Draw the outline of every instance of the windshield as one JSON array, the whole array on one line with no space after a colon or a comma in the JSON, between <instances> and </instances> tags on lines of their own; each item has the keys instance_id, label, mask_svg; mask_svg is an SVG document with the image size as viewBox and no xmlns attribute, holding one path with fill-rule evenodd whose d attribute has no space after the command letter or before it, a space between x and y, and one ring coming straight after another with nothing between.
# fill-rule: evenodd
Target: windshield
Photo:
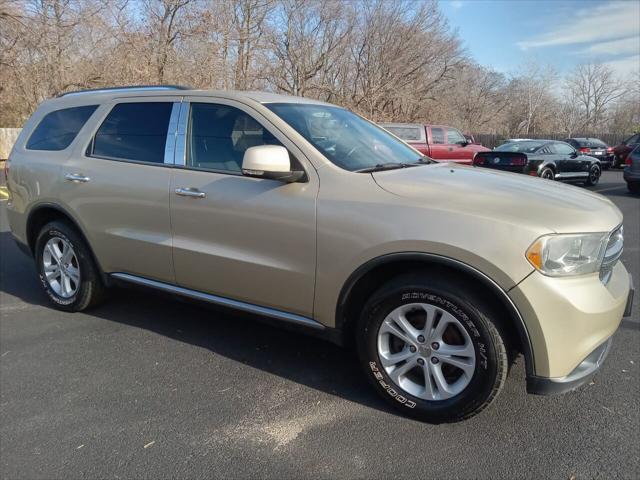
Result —
<instances>
[{"instance_id":1,"label":"windshield","mask_svg":"<svg viewBox=\"0 0 640 480\"><path fill-rule=\"evenodd\" d=\"M534 141L520 141L516 142L506 143L495 148L495 151L513 152L532 153L534 152L544 144L544 142Z\"/></svg>"},{"instance_id":2,"label":"windshield","mask_svg":"<svg viewBox=\"0 0 640 480\"><path fill-rule=\"evenodd\" d=\"M422 159L421 154L370 122L347 110L337 107L323 105L307 104L274 103L265 105L299 133L334 164L349 171L364 170L385 164L413 164Z\"/></svg>"}]
</instances>

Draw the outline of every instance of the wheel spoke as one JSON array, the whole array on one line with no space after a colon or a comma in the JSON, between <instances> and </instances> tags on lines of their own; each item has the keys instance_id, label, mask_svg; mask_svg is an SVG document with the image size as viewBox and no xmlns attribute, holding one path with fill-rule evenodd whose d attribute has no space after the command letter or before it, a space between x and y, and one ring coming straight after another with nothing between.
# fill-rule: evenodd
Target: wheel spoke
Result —
<instances>
[{"instance_id":1,"label":"wheel spoke","mask_svg":"<svg viewBox=\"0 0 640 480\"><path fill-rule=\"evenodd\" d=\"M472 360L451 356L447 356L438 354L437 357L443 363L449 364L454 366L462 370L465 374L470 376L474 370L474 364Z\"/></svg>"},{"instance_id":2,"label":"wheel spoke","mask_svg":"<svg viewBox=\"0 0 640 480\"><path fill-rule=\"evenodd\" d=\"M475 350L473 344L470 342L468 342L464 345L452 345L442 342L437 352L438 355L449 356L454 356L468 358L475 358Z\"/></svg>"},{"instance_id":3,"label":"wheel spoke","mask_svg":"<svg viewBox=\"0 0 640 480\"><path fill-rule=\"evenodd\" d=\"M58 253L54 247L52 243L47 243L46 247L49 252L51 256L52 260L58 263L60 262Z\"/></svg>"},{"instance_id":4,"label":"wheel spoke","mask_svg":"<svg viewBox=\"0 0 640 480\"><path fill-rule=\"evenodd\" d=\"M395 323L390 323L390 321L385 321L383 325L380 330L380 333L388 333L393 335L402 340L409 345L414 345L415 341L404 333L401 329L397 327Z\"/></svg>"},{"instance_id":5,"label":"wheel spoke","mask_svg":"<svg viewBox=\"0 0 640 480\"><path fill-rule=\"evenodd\" d=\"M396 368L389 374L392 380L398 385L400 381L400 377L404 375L412 369L417 365L416 359L410 359L403 365Z\"/></svg>"},{"instance_id":6,"label":"wheel spoke","mask_svg":"<svg viewBox=\"0 0 640 480\"><path fill-rule=\"evenodd\" d=\"M67 283L66 285L67 278L65 274L61 272L59 283L60 285L60 295L64 297L68 296L67 295Z\"/></svg>"},{"instance_id":7,"label":"wheel spoke","mask_svg":"<svg viewBox=\"0 0 640 480\"><path fill-rule=\"evenodd\" d=\"M449 386L442 372L441 364L434 364L429 361L429 368L436 385L438 393L440 398L447 398L450 393Z\"/></svg>"},{"instance_id":8,"label":"wheel spoke","mask_svg":"<svg viewBox=\"0 0 640 480\"><path fill-rule=\"evenodd\" d=\"M399 314L397 317L393 318L395 322L410 338L415 339L421 333L416 329L414 328L406 318L404 314Z\"/></svg>"},{"instance_id":9,"label":"wheel spoke","mask_svg":"<svg viewBox=\"0 0 640 480\"><path fill-rule=\"evenodd\" d=\"M423 334L425 338L430 339L433 333L433 327L435 320L440 312L435 308L424 308L426 316L425 325L423 329Z\"/></svg>"},{"instance_id":10,"label":"wheel spoke","mask_svg":"<svg viewBox=\"0 0 640 480\"><path fill-rule=\"evenodd\" d=\"M70 278L75 284L77 289L79 282L80 277L79 272L79 270L75 267L71 266L67 268L67 274Z\"/></svg>"},{"instance_id":11,"label":"wheel spoke","mask_svg":"<svg viewBox=\"0 0 640 480\"><path fill-rule=\"evenodd\" d=\"M433 387L432 376L429 364L425 363L422 367L425 384L425 391L424 396L429 399L435 399L435 393Z\"/></svg>"},{"instance_id":12,"label":"wheel spoke","mask_svg":"<svg viewBox=\"0 0 640 480\"><path fill-rule=\"evenodd\" d=\"M437 341L441 341L443 335L447 327L450 323L452 323L450 319L447 318L447 315L442 315L438 324L433 333L432 338L432 339Z\"/></svg>"},{"instance_id":13,"label":"wheel spoke","mask_svg":"<svg viewBox=\"0 0 640 480\"><path fill-rule=\"evenodd\" d=\"M63 250L61 258L62 263L66 264L71 262L71 260L74 254L73 250L67 243L63 243Z\"/></svg>"},{"instance_id":14,"label":"wheel spoke","mask_svg":"<svg viewBox=\"0 0 640 480\"><path fill-rule=\"evenodd\" d=\"M397 364L403 361L407 360L411 357L415 355L415 353L411 352L407 346L405 349L397 353L392 354L388 353L380 353L380 358L381 362L384 367L389 367Z\"/></svg>"}]
</instances>

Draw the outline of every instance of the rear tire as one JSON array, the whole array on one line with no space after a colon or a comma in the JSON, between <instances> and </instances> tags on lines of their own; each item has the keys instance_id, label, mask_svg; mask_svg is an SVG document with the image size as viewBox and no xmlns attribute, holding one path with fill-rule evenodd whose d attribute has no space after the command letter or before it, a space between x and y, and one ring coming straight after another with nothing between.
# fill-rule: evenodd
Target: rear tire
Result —
<instances>
[{"instance_id":1,"label":"rear tire","mask_svg":"<svg viewBox=\"0 0 640 480\"><path fill-rule=\"evenodd\" d=\"M627 187L629 192L633 194L640 194L640 183L633 183L629 182L631 183L627 183Z\"/></svg>"},{"instance_id":2,"label":"rear tire","mask_svg":"<svg viewBox=\"0 0 640 480\"><path fill-rule=\"evenodd\" d=\"M542 178L548 180L554 180L555 178L555 174L552 168L548 167L544 167L540 173L540 178Z\"/></svg>"},{"instance_id":3,"label":"rear tire","mask_svg":"<svg viewBox=\"0 0 640 480\"><path fill-rule=\"evenodd\" d=\"M585 185L588 186L593 186L598 185L601 174L601 169L599 165L594 164L590 167L588 179L585 181Z\"/></svg>"},{"instance_id":4,"label":"rear tire","mask_svg":"<svg viewBox=\"0 0 640 480\"><path fill-rule=\"evenodd\" d=\"M61 310L74 312L81 311L96 305L104 299L105 293L105 288L88 246L74 228L61 221L53 221L44 226L37 237L35 245L35 258L40 280L44 290L54 306Z\"/></svg>"},{"instance_id":5,"label":"rear tire","mask_svg":"<svg viewBox=\"0 0 640 480\"><path fill-rule=\"evenodd\" d=\"M360 362L373 386L384 399L403 414L431 423L455 422L474 416L490 405L503 387L509 367L505 336L496 315L485 301L460 283L443 276L430 278L428 274L401 276L385 285L371 296L364 308L356 330ZM402 327L393 319L401 317L410 323ZM404 335L404 341L397 335Z\"/></svg>"}]
</instances>

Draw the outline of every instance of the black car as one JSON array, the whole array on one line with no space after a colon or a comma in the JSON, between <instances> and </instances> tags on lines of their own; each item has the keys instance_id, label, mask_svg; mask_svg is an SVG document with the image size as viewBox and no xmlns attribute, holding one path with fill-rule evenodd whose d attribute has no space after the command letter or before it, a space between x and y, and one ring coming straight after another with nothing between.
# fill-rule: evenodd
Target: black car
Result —
<instances>
[{"instance_id":1,"label":"black car","mask_svg":"<svg viewBox=\"0 0 640 480\"><path fill-rule=\"evenodd\" d=\"M548 140L522 140L507 142L489 152L479 152L474 156L473 166L489 168L541 177L546 179L570 182L581 182L588 186L596 185L600 178L602 167L599 159L578 153L571 145L564 142Z\"/></svg>"},{"instance_id":2,"label":"black car","mask_svg":"<svg viewBox=\"0 0 640 480\"><path fill-rule=\"evenodd\" d=\"M640 145L637 145L633 151L628 156L627 161L627 165L622 173L627 184L628 189L631 193L640 194Z\"/></svg>"},{"instance_id":3,"label":"black car","mask_svg":"<svg viewBox=\"0 0 640 480\"><path fill-rule=\"evenodd\" d=\"M604 170L607 169L613 164L614 158L613 147L608 146L606 143L599 139L590 137L588 138L568 138L563 141L574 147L579 152L586 155L592 156L599 159Z\"/></svg>"}]
</instances>

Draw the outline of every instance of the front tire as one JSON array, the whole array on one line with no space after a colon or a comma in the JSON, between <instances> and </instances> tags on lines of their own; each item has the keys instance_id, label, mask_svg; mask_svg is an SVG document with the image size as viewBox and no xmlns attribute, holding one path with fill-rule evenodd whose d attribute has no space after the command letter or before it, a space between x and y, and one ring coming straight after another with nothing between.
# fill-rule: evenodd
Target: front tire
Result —
<instances>
[{"instance_id":1,"label":"front tire","mask_svg":"<svg viewBox=\"0 0 640 480\"><path fill-rule=\"evenodd\" d=\"M96 305L104 299L105 289L88 247L76 230L64 222L55 221L49 223L42 228L36 240L35 249L35 258L40 280L45 292L55 307L65 311L81 311Z\"/></svg>"},{"instance_id":2,"label":"front tire","mask_svg":"<svg viewBox=\"0 0 640 480\"><path fill-rule=\"evenodd\" d=\"M384 286L373 295L364 308L357 329L359 358L367 376L381 396L397 409L409 416L432 423L455 422L474 416L491 404L504 385L509 365L505 337L490 306L472 291L456 281L440 275L432 277L426 274L402 276Z\"/></svg>"},{"instance_id":3,"label":"front tire","mask_svg":"<svg viewBox=\"0 0 640 480\"><path fill-rule=\"evenodd\" d=\"M595 164L591 166L589 171L589 175L585 183L586 186L593 186L598 185L601 174L601 170L599 166Z\"/></svg>"}]
</instances>

